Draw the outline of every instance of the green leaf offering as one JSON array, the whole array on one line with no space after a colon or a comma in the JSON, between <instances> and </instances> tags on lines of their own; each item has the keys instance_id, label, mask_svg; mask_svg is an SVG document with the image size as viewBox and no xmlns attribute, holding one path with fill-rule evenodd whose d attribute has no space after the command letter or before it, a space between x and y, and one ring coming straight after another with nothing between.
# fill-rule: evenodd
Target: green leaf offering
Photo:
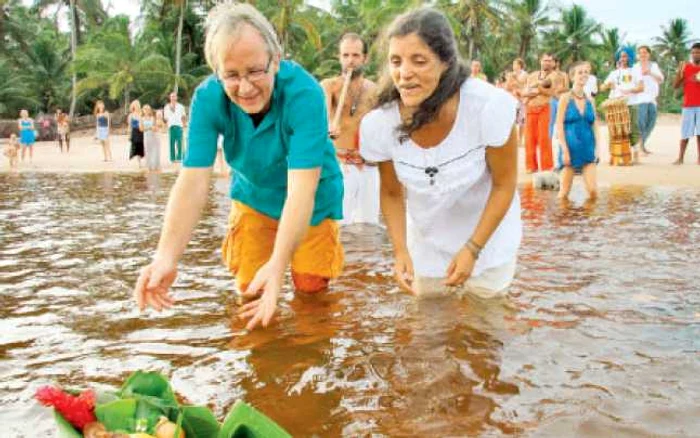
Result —
<instances>
[{"instance_id":1,"label":"green leaf offering","mask_svg":"<svg viewBox=\"0 0 700 438\"><path fill-rule=\"evenodd\" d=\"M54 410L54 418L56 423L57 429L57 438L81 438L82 434L75 429L61 414Z\"/></svg>"},{"instance_id":2,"label":"green leaf offering","mask_svg":"<svg viewBox=\"0 0 700 438\"><path fill-rule=\"evenodd\" d=\"M191 406L183 406L181 410L182 416L182 421L181 425L187 438L216 438L219 433L220 425L213 413L207 407Z\"/></svg>"},{"instance_id":3,"label":"green leaf offering","mask_svg":"<svg viewBox=\"0 0 700 438\"><path fill-rule=\"evenodd\" d=\"M118 392L98 393L94 413L99 422L103 424L108 431L127 433L143 432L153 435L161 416L166 417L184 431L186 438L291 438L291 436L273 421L249 405L241 401L236 402L227 416L223 426L219 423L214 415L207 407L197 406L184 406L179 404L168 380L159 373L139 371L131 375ZM81 438L82 434L69 423L58 412L54 411L59 438Z\"/></svg>"},{"instance_id":4,"label":"green leaf offering","mask_svg":"<svg viewBox=\"0 0 700 438\"><path fill-rule=\"evenodd\" d=\"M251 406L239 400L234 405L232 409L227 416L219 434L218 438L291 438L291 435L269 418Z\"/></svg>"}]
</instances>

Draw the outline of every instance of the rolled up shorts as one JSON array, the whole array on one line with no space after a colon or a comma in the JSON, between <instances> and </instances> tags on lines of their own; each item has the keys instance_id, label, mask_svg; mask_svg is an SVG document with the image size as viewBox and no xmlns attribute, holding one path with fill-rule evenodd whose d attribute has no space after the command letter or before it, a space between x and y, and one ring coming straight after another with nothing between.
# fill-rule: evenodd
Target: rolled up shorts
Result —
<instances>
[{"instance_id":1,"label":"rolled up shorts","mask_svg":"<svg viewBox=\"0 0 700 438\"><path fill-rule=\"evenodd\" d=\"M231 208L228 231L222 245L222 255L224 263L235 276L239 289L249 284L253 280L258 270L271 258L278 228L279 221L261 213L242 203L234 200ZM306 235L292 257L291 267L293 274L305 274L327 279L337 278L342 272L344 255L339 235L339 225L336 220L326 219L315 226L310 226Z\"/></svg>"},{"instance_id":2,"label":"rolled up shorts","mask_svg":"<svg viewBox=\"0 0 700 438\"><path fill-rule=\"evenodd\" d=\"M684 140L689 139L695 136L700 136L700 107L684 107L682 110L681 137Z\"/></svg>"}]
</instances>

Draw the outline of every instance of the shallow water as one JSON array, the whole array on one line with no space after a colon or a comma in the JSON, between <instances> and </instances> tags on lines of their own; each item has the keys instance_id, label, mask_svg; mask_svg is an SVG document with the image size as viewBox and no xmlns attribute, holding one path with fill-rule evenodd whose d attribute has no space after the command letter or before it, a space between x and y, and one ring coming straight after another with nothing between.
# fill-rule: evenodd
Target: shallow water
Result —
<instances>
[{"instance_id":1,"label":"shallow water","mask_svg":"<svg viewBox=\"0 0 700 438\"><path fill-rule=\"evenodd\" d=\"M700 435L700 286L700 250L700 193L691 190L629 187L604 187L596 204L559 205L553 193L521 188L525 232L517 278L508 301L493 303L450 299L418 301L398 291L391 279L390 244L380 228L356 226L344 229L347 260L346 274L329 295L305 300L286 290L277 324L267 330L247 334L233 318L232 280L218 258L228 207L225 182L219 180L211 190L209 206L182 263L175 293L180 305L168 312L138 314L129 295L139 267L146 263L155 248L167 194L174 176L0 174L0 421L3 437L51 437L52 417L31 400L37 386L53 382L68 386L93 384L117 386L137 369L159 370L171 376L176 391L192 403L210 405L221 420L236 399L244 397L296 436L503 436L660 437Z\"/></svg>"}]
</instances>

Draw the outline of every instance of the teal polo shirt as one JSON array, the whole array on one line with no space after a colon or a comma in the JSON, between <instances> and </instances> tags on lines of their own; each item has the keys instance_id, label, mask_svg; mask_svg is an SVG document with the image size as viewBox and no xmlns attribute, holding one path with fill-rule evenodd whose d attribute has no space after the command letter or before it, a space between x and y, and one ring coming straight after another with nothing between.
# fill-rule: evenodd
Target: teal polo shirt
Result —
<instances>
[{"instance_id":1,"label":"teal polo shirt","mask_svg":"<svg viewBox=\"0 0 700 438\"><path fill-rule=\"evenodd\" d=\"M328 131L328 119L324 93L315 78L294 62L282 61L276 75L270 109L256 128L250 116L228 98L220 81L212 74L197 87L191 104L187 151L183 163L185 167L212 167L216 157L218 136L223 134L223 147L225 159L233 170L230 188L231 198L279 221L287 195L287 182L288 170L321 168L321 174L310 225L316 225L325 219L342 219L343 184L342 175Z\"/></svg>"}]
</instances>

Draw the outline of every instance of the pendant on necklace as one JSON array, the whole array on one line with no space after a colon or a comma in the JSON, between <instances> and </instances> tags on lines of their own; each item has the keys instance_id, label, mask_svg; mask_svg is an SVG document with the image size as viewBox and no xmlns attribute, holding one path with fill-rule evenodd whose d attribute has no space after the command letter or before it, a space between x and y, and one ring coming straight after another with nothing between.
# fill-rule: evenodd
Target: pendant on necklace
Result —
<instances>
[{"instance_id":1,"label":"pendant on necklace","mask_svg":"<svg viewBox=\"0 0 700 438\"><path fill-rule=\"evenodd\" d=\"M439 170L436 166L430 166L425 168L425 172L428 177L429 177L430 183L431 186L435 184L435 176L438 174Z\"/></svg>"}]
</instances>

